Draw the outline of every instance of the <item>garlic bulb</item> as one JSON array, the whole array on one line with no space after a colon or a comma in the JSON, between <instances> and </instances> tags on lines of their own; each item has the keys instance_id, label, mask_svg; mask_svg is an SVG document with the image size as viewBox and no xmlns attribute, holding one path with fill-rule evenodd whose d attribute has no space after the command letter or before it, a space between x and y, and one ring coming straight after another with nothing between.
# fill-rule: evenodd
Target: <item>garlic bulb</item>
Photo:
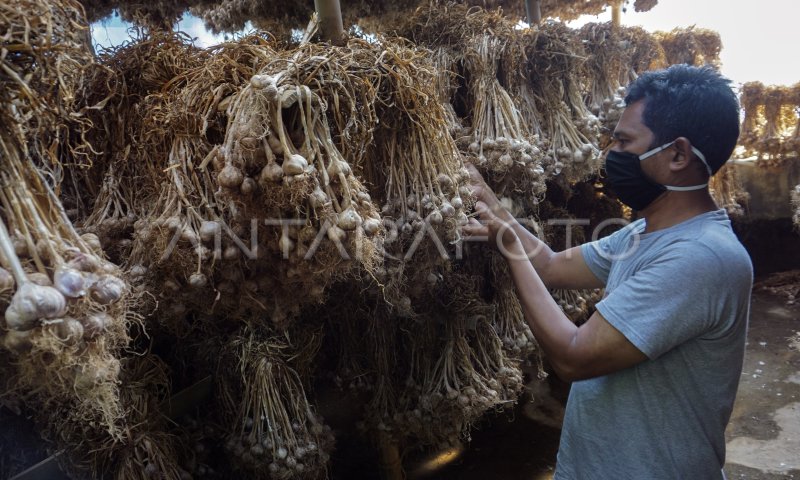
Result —
<instances>
[{"instance_id":1,"label":"garlic bulb","mask_svg":"<svg viewBox=\"0 0 800 480\"><path fill-rule=\"evenodd\" d=\"M86 281L82 273L76 269L61 264L56 270L54 274L54 287L65 296L71 298L76 298L81 297L86 294L87 286Z\"/></svg>"},{"instance_id":2,"label":"garlic bulb","mask_svg":"<svg viewBox=\"0 0 800 480\"><path fill-rule=\"evenodd\" d=\"M199 273L194 273L189 277L188 281L189 285L195 288L201 288L207 286L207 278L205 274Z\"/></svg>"},{"instance_id":3,"label":"garlic bulb","mask_svg":"<svg viewBox=\"0 0 800 480\"><path fill-rule=\"evenodd\" d=\"M453 179L448 175L444 173L440 173L437 177L437 180L441 186L447 188L451 187L453 183Z\"/></svg>"},{"instance_id":4,"label":"garlic bulb","mask_svg":"<svg viewBox=\"0 0 800 480\"><path fill-rule=\"evenodd\" d=\"M77 252L67 261L67 266L82 272L94 272L100 268L100 262L98 258L93 255L88 255L81 252Z\"/></svg>"},{"instance_id":5,"label":"garlic bulb","mask_svg":"<svg viewBox=\"0 0 800 480\"><path fill-rule=\"evenodd\" d=\"M96 234L92 233L85 233L81 235L81 238L93 252L97 253L102 252L102 244L99 238Z\"/></svg>"},{"instance_id":6,"label":"garlic bulb","mask_svg":"<svg viewBox=\"0 0 800 480\"><path fill-rule=\"evenodd\" d=\"M272 76L264 74L256 74L251 77L250 83L253 88L262 89L272 86L276 84L275 80Z\"/></svg>"},{"instance_id":7,"label":"garlic bulb","mask_svg":"<svg viewBox=\"0 0 800 480\"><path fill-rule=\"evenodd\" d=\"M111 316L103 312L96 312L98 313L93 313L81 318L81 322L83 327L83 335L84 339L91 340L104 333L112 323L113 319Z\"/></svg>"},{"instance_id":8,"label":"garlic bulb","mask_svg":"<svg viewBox=\"0 0 800 480\"><path fill-rule=\"evenodd\" d=\"M255 193L257 186L256 181L250 177L245 177L240 187L240 192L242 195L249 196Z\"/></svg>"},{"instance_id":9,"label":"garlic bulb","mask_svg":"<svg viewBox=\"0 0 800 480\"><path fill-rule=\"evenodd\" d=\"M309 196L309 200L312 206L312 207L319 208L323 207L331 201L329 197L318 185L314 190Z\"/></svg>"},{"instance_id":10,"label":"garlic bulb","mask_svg":"<svg viewBox=\"0 0 800 480\"><path fill-rule=\"evenodd\" d=\"M18 236L14 236L12 239L12 242L14 249L15 254L20 258L26 258L30 256L30 252L29 251L27 242L22 238Z\"/></svg>"},{"instance_id":11,"label":"garlic bulb","mask_svg":"<svg viewBox=\"0 0 800 480\"><path fill-rule=\"evenodd\" d=\"M337 222L337 226L341 228L346 231L352 231L356 229L362 220L358 213L352 208L348 208L339 214Z\"/></svg>"},{"instance_id":12,"label":"garlic bulb","mask_svg":"<svg viewBox=\"0 0 800 480\"><path fill-rule=\"evenodd\" d=\"M115 302L120 299L126 288L125 283L119 278L113 275L106 274L101 276L92 286L90 290L92 298L99 303L105 305Z\"/></svg>"},{"instance_id":13,"label":"garlic bulb","mask_svg":"<svg viewBox=\"0 0 800 480\"><path fill-rule=\"evenodd\" d=\"M218 222L214 221L202 221L199 231L199 235L202 241L206 243L212 243L215 239L221 232L221 226Z\"/></svg>"},{"instance_id":14,"label":"garlic bulb","mask_svg":"<svg viewBox=\"0 0 800 480\"><path fill-rule=\"evenodd\" d=\"M79 343L84 338L84 328L82 323L71 317L67 317L62 319L58 319L53 321L45 322L45 328L53 334L57 338L64 343L71 345Z\"/></svg>"},{"instance_id":15,"label":"garlic bulb","mask_svg":"<svg viewBox=\"0 0 800 480\"><path fill-rule=\"evenodd\" d=\"M217 180L220 186L231 189L238 189L241 185L244 179L244 176L241 170L231 165L227 165L218 173Z\"/></svg>"},{"instance_id":16,"label":"garlic bulb","mask_svg":"<svg viewBox=\"0 0 800 480\"><path fill-rule=\"evenodd\" d=\"M341 243L346 237L346 232L339 227L334 225L327 229L327 235L330 240L335 243Z\"/></svg>"},{"instance_id":17,"label":"garlic bulb","mask_svg":"<svg viewBox=\"0 0 800 480\"><path fill-rule=\"evenodd\" d=\"M368 219L364 221L363 226L364 231L367 236L373 236L377 234L380 230L381 224L379 219L372 218L368 218Z\"/></svg>"},{"instance_id":18,"label":"garlic bulb","mask_svg":"<svg viewBox=\"0 0 800 480\"><path fill-rule=\"evenodd\" d=\"M371 201L371 196L366 192L361 191L357 193L357 199L363 204L367 205L372 202Z\"/></svg>"},{"instance_id":19,"label":"garlic bulb","mask_svg":"<svg viewBox=\"0 0 800 480\"><path fill-rule=\"evenodd\" d=\"M35 327L40 319L47 319L61 317L66 311L66 301L63 295L55 288L37 285L31 282L26 282L15 293L5 313L5 318L8 328L12 330L29 330Z\"/></svg>"},{"instance_id":20,"label":"garlic bulb","mask_svg":"<svg viewBox=\"0 0 800 480\"><path fill-rule=\"evenodd\" d=\"M283 176L283 170L281 166L274 162L271 162L262 168L259 178L262 184L271 182L276 183L280 182L280 181Z\"/></svg>"},{"instance_id":21,"label":"garlic bulb","mask_svg":"<svg viewBox=\"0 0 800 480\"><path fill-rule=\"evenodd\" d=\"M243 136L239 141L241 146L248 150L254 150L261 145L261 141L254 136Z\"/></svg>"},{"instance_id":22,"label":"garlic bulb","mask_svg":"<svg viewBox=\"0 0 800 480\"><path fill-rule=\"evenodd\" d=\"M134 278L138 278L142 277L148 272L148 268L140 264L139 264L132 266L129 272L130 277Z\"/></svg>"},{"instance_id":23,"label":"garlic bulb","mask_svg":"<svg viewBox=\"0 0 800 480\"><path fill-rule=\"evenodd\" d=\"M293 154L287 159L283 162L282 169L284 174L288 176L293 176L298 175L303 173L308 165L307 160L301 155L297 154Z\"/></svg>"},{"instance_id":24,"label":"garlic bulb","mask_svg":"<svg viewBox=\"0 0 800 480\"><path fill-rule=\"evenodd\" d=\"M454 216L455 214L455 209L451 204L447 202L443 202L443 203L440 208L440 212L445 218L449 218Z\"/></svg>"},{"instance_id":25,"label":"garlic bulb","mask_svg":"<svg viewBox=\"0 0 800 480\"><path fill-rule=\"evenodd\" d=\"M351 168L349 164L345 161L339 160L333 160L327 169L327 174L332 178L336 178L339 174L343 174L346 176L351 173Z\"/></svg>"}]
</instances>

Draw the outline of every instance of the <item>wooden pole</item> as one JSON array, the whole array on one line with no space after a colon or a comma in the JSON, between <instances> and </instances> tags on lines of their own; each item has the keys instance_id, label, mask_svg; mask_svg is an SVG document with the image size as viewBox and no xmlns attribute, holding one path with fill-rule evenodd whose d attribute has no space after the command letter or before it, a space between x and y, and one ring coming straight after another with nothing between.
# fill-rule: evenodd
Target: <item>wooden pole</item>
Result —
<instances>
[{"instance_id":1,"label":"wooden pole","mask_svg":"<svg viewBox=\"0 0 800 480\"><path fill-rule=\"evenodd\" d=\"M541 23L541 0L525 0L526 12L529 25L537 25Z\"/></svg>"},{"instance_id":2,"label":"wooden pole","mask_svg":"<svg viewBox=\"0 0 800 480\"><path fill-rule=\"evenodd\" d=\"M390 436L381 431L379 439L380 459L383 480L404 480L405 476L403 472L402 462L398 445Z\"/></svg>"},{"instance_id":3,"label":"wooden pole","mask_svg":"<svg viewBox=\"0 0 800 480\"><path fill-rule=\"evenodd\" d=\"M334 45L343 45L345 41L345 36L339 0L315 0L315 8L319 19L321 36L323 40L329 42Z\"/></svg>"},{"instance_id":4,"label":"wooden pole","mask_svg":"<svg viewBox=\"0 0 800 480\"><path fill-rule=\"evenodd\" d=\"M621 19L622 1L620 0L614 0L611 5L612 7L612 28L614 31L618 31L620 27L621 23Z\"/></svg>"}]
</instances>

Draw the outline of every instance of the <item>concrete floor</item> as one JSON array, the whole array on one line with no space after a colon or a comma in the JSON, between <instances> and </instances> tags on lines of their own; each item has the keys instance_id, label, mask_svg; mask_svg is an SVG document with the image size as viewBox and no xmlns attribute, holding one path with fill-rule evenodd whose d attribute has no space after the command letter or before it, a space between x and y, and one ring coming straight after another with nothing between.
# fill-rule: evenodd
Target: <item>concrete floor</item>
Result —
<instances>
[{"instance_id":1,"label":"concrete floor","mask_svg":"<svg viewBox=\"0 0 800 480\"><path fill-rule=\"evenodd\" d=\"M727 472L730 479L757 479L800 478L800 303L788 296L797 294L785 291L778 294L757 291L753 296L748 348L738 396L727 434L728 443Z\"/></svg>"}]
</instances>

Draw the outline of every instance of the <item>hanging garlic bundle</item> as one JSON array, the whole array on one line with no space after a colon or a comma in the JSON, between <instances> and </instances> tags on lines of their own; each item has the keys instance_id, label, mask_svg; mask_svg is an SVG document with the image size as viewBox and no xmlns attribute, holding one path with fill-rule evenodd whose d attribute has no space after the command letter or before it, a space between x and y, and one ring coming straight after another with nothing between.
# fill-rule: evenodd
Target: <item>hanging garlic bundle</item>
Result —
<instances>
[{"instance_id":1,"label":"hanging garlic bundle","mask_svg":"<svg viewBox=\"0 0 800 480\"><path fill-rule=\"evenodd\" d=\"M528 77L537 100L537 109L544 117L542 125L550 140L549 148L543 164L555 174L562 172L561 177L570 184L585 179L597 173L601 165L600 154L598 147L599 121L588 109L583 100L579 75L583 52L575 34L564 25L553 23L548 23L541 26L534 42L528 46L526 54L528 60Z\"/></svg>"},{"instance_id":2,"label":"hanging garlic bundle","mask_svg":"<svg viewBox=\"0 0 800 480\"><path fill-rule=\"evenodd\" d=\"M469 426L488 411L494 408L513 405L522 387L522 374L518 364L505 356L501 342L487 316L477 311L471 316L445 319L442 343L438 344L435 350L422 352L418 351L412 362L412 369L409 383L419 385L420 395L395 427L420 439L425 445L458 444L463 435L469 435Z\"/></svg>"},{"instance_id":3,"label":"hanging garlic bundle","mask_svg":"<svg viewBox=\"0 0 800 480\"><path fill-rule=\"evenodd\" d=\"M365 318L358 318L366 333L368 349L366 357L366 365L362 366L363 372L352 372L347 378L351 386L366 382L361 389L366 389L371 397L366 407L363 420L359 425L364 431L378 438L389 433L396 440L400 440L409 433L402 429L414 397L418 392L415 384L410 382L403 383L401 379L408 373L403 370L404 365L400 361L405 349L402 343L401 320L393 316L384 307L373 311L358 311ZM408 422L421 421L421 417L412 415ZM420 338L418 342L425 343L428 339ZM362 341L365 332L359 332ZM359 373L354 378L353 373Z\"/></svg>"},{"instance_id":4,"label":"hanging garlic bundle","mask_svg":"<svg viewBox=\"0 0 800 480\"><path fill-rule=\"evenodd\" d=\"M218 390L222 405L221 413L228 435L225 447L235 466L255 478L311 479L326 477L328 459L333 446L332 432L309 403L300 376L287 362L293 352L284 338L259 335L252 331L245 330L226 345L219 366L222 371L237 372L232 376L221 375Z\"/></svg>"},{"instance_id":5,"label":"hanging garlic bundle","mask_svg":"<svg viewBox=\"0 0 800 480\"><path fill-rule=\"evenodd\" d=\"M585 77L586 81L584 101L593 115L597 117L601 125L601 149L611 142L611 135L625 106L624 99L626 86L642 72L665 67L664 50L653 35L639 27L614 26L610 23L590 23L583 26L578 32L586 52L587 56L584 66L586 73Z\"/></svg>"},{"instance_id":6,"label":"hanging garlic bundle","mask_svg":"<svg viewBox=\"0 0 800 480\"><path fill-rule=\"evenodd\" d=\"M741 217L744 213L744 207L749 195L743 188L739 179L736 168L731 164L726 164L709 179L709 190L716 204L727 211L728 215L732 217Z\"/></svg>"},{"instance_id":7,"label":"hanging garlic bundle","mask_svg":"<svg viewBox=\"0 0 800 480\"><path fill-rule=\"evenodd\" d=\"M512 405L522 388L518 357L505 349L499 335L496 305L481 298L483 276L452 272L444 274L440 282L429 290L429 299L420 306L416 321L399 324L403 319L368 320L370 343L374 345L366 371L374 373L372 400L367 406L364 424L368 431L400 442L409 441L430 445L453 444L468 436L471 424L490 409ZM380 310L371 316L380 315Z\"/></svg>"},{"instance_id":8,"label":"hanging garlic bundle","mask_svg":"<svg viewBox=\"0 0 800 480\"><path fill-rule=\"evenodd\" d=\"M512 357L521 361L528 361L533 354L537 353L538 345L524 317L522 307L516 295L508 267L507 262L496 253L492 253L490 262L493 275L494 303L496 310L493 325L498 336L503 343L504 348ZM541 358L537 356L537 363L541 364ZM539 374L543 374L542 368Z\"/></svg>"},{"instance_id":9,"label":"hanging garlic bundle","mask_svg":"<svg viewBox=\"0 0 800 480\"><path fill-rule=\"evenodd\" d=\"M469 135L470 131L468 127L462 124L462 120L458 116L451 101L453 94L458 87L457 74L460 55L452 51L451 47L441 47L433 50L431 55L434 71L437 72L436 83L436 89L439 100L443 107L446 120L447 129L453 138L458 139Z\"/></svg>"},{"instance_id":10,"label":"hanging garlic bundle","mask_svg":"<svg viewBox=\"0 0 800 480\"><path fill-rule=\"evenodd\" d=\"M655 32L654 35L660 44L664 52L667 65L680 64L685 64L697 66L709 65L719 68L720 62L719 56L722 46L720 35L714 31L694 26L686 28L676 28L668 32Z\"/></svg>"},{"instance_id":11,"label":"hanging garlic bundle","mask_svg":"<svg viewBox=\"0 0 800 480\"><path fill-rule=\"evenodd\" d=\"M222 260L220 248L214 249L214 242L204 242L200 231L207 217L218 213L213 207L213 183L209 173L196 168L199 159L207 154L208 147L204 142L190 136L180 136L171 142L166 161L168 166L162 174L155 160L151 165L153 178L166 177L160 184L162 190L157 200L144 208L142 217L135 222L132 249L129 260L130 275L139 283L150 286L161 295L159 308L162 322L170 323L171 319L182 319L192 305L191 300L196 298L202 307L209 308L204 302L211 294L196 295L208 284L207 273L216 260Z\"/></svg>"},{"instance_id":12,"label":"hanging garlic bundle","mask_svg":"<svg viewBox=\"0 0 800 480\"><path fill-rule=\"evenodd\" d=\"M580 324L584 322L588 319L590 311L594 306L602 297L602 289L584 290L570 290L556 289L551 291L551 295L572 322Z\"/></svg>"},{"instance_id":13,"label":"hanging garlic bundle","mask_svg":"<svg viewBox=\"0 0 800 480\"><path fill-rule=\"evenodd\" d=\"M785 143L787 152L800 152L800 81L791 87L788 95L789 101L789 105L792 105L797 113L793 120L794 120L794 129L791 129L791 122L787 122L790 124L791 134Z\"/></svg>"},{"instance_id":14,"label":"hanging garlic bundle","mask_svg":"<svg viewBox=\"0 0 800 480\"><path fill-rule=\"evenodd\" d=\"M104 259L96 236L89 234L79 235L67 218L62 205L17 139L8 136L5 129L0 135L1 164L0 175L0 263L13 279L5 278L3 287L4 295L14 294L2 308L2 346L14 356L15 371L0 393L9 404L19 403L34 411L41 422L49 421L51 429L63 431L54 437L61 441L72 433L87 429L100 430L105 440L119 439L123 435L120 422L125 412L118 395L119 354L129 340L127 327L137 317L130 311L131 293L118 268ZM51 411L60 411L58 418L48 416Z\"/></svg>"},{"instance_id":15,"label":"hanging garlic bundle","mask_svg":"<svg viewBox=\"0 0 800 480\"><path fill-rule=\"evenodd\" d=\"M229 124L224 141L213 160L219 188L218 197L232 214L230 222L235 227L245 225L256 216L267 221L290 222L289 226L276 229L274 241L266 247L284 260L281 283L289 290L303 289L309 293L308 301L321 301L324 287L332 278L346 275L356 264L372 270L378 252L375 244L384 232L379 216L366 189L356 177L351 166L334 144L325 111L328 105L308 87L294 82L292 69L270 74L266 70L252 77L249 84L238 93L228 110Z\"/></svg>"},{"instance_id":16,"label":"hanging garlic bundle","mask_svg":"<svg viewBox=\"0 0 800 480\"><path fill-rule=\"evenodd\" d=\"M248 85L238 94L229 111L230 123L225 140L216 157L217 181L222 190L222 195L247 205L247 197L254 193L261 193L260 202L279 211L297 215L305 211L307 226L327 226L327 236L333 240L348 243L356 238L373 237L380 232L380 222L369 195L353 174L352 168L333 143L325 112L327 105L308 86L295 84L291 79L293 72L289 70L280 72L272 76L267 73L255 74ZM295 245L291 238L282 238L281 246L285 254L294 250Z\"/></svg>"},{"instance_id":17,"label":"hanging garlic bundle","mask_svg":"<svg viewBox=\"0 0 800 480\"><path fill-rule=\"evenodd\" d=\"M781 109L784 103L784 93L782 88L773 88L766 88L764 103L764 115L765 119L764 128L761 136L758 140L759 146L759 152L766 154L773 157L781 153L781 146L784 127Z\"/></svg>"},{"instance_id":18,"label":"hanging garlic bundle","mask_svg":"<svg viewBox=\"0 0 800 480\"><path fill-rule=\"evenodd\" d=\"M757 143L760 133L763 128L763 101L765 86L760 82L748 82L742 85L740 96L740 103L744 114L741 126L741 131L739 139L739 143L744 147L747 153L752 154L757 151Z\"/></svg>"},{"instance_id":19,"label":"hanging garlic bundle","mask_svg":"<svg viewBox=\"0 0 800 480\"><path fill-rule=\"evenodd\" d=\"M621 27L615 27L608 23L601 24L591 23L581 28L579 34L587 51L588 56L585 66L588 72L587 78L588 84L585 102L592 114L596 116L603 127L605 135L609 137L621 115L625 105L623 100L625 92L621 79L627 77L633 50L630 40Z\"/></svg>"},{"instance_id":20,"label":"hanging garlic bundle","mask_svg":"<svg viewBox=\"0 0 800 480\"><path fill-rule=\"evenodd\" d=\"M540 196L544 190L544 171L540 161L546 148L546 140L540 134L538 115L524 116L519 104L529 100L528 107L533 106L532 98L521 76L524 34L514 27L514 23L498 11L489 11L462 4L448 3L420 6L397 31L432 51L435 65L440 72L440 96L447 104L447 110L461 116L465 127L452 129L460 151L480 168L495 191L505 194L515 193L522 197Z\"/></svg>"},{"instance_id":21,"label":"hanging garlic bundle","mask_svg":"<svg viewBox=\"0 0 800 480\"><path fill-rule=\"evenodd\" d=\"M401 312L410 313L418 290L427 288L427 280L453 251L451 246L460 240L460 227L467 223L466 212L473 200L467 185L469 176L454 140L441 126L447 124L447 115L437 93L436 78L427 52L410 48L402 43L386 40L373 53L382 72L393 72L389 75L384 74L376 94L375 117L381 119L374 127L374 143L369 146L367 159L377 159L358 166L366 182L377 187L376 200L380 202L383 222L387 229L383 250L389 254L383 270L378 272L377 279L406 292L390 300Z\"/></svg>"},{"instance_id":22,"label":"hanging garlic bundle","mask_svg":"<svg viewBox=\"0 0 800 480\"><path fill-rule=\"evenodd\" d=\"M470 76L470 93L473 100L472 111L472 131L467 150L475 159L476 166L487 171L488 180L498 194L517 192L521 195L534 198L542 196L545 190L545 171L541 163L545 146L538 136L529 134L528 127L509 94L498 80L498 66L510 39L486 34L474 37L465 56L465 67Z\"/></svg>"},{"instance_id":23,"label":"hanging garlic bundle","mask_svg":"<svg viewBox=\"0 0 800 480\"><path fill-rule=\"evenodd\" d=\"M146 212L136 224L131 266L148 284L161 284L163 320L177 329L186 312L224 313L233 319L266 312L276 326L285 328L302 306L322 301L328 283L356 272L359 266L371 270L383 228L371 199L332 140L325 113L328 106L307 86L296 83L297 65L324 57L306 58L302 50L278 52L258 36L215 49L215 55L202 55L201 66L181 73L186 82L177 82L158 97L152 94L144 121L151 132L152 151L168 151L166 158L145 158L151 166L147 175L162 192L141 209ZM239 65L231 74L227 66ZM207 139L222 138L216 145Z\"/></svg>"},{"instance_id":24,"label":"hanging garlic bundle","mask_svg":"<svg viewBox=\"0 0 800 480\"><path fill-rule=\"evenodd\" d=\"M43 401L72 399L78 403L77 408L89 415L96 415L101 423L111 430L122 413L116 397L116 386L119 363L115 356L128 339L127 324L132 318L128 310L129 289L116 266L103 259L102 252L91 248L98 240L91 234L79 236L67 218L58 199L31 162L23 159L21 150L15 140L1 133L0 144L3 154L0 194L0 261L14 279L5 279L5 290L16 287L3 314L6 332L3 338L3 346L18 357L17 384L8 386L14 394L24 395L31 390L43 392ZM42 372L49 372L47 383L42 381Z\"/></svg>"},{"instance_id":25,"label":"hanging garlic bundle","mask_svg":"<svg viewBox=\"0 0 800 480\"><path fill-rule=\"evenodd\" d=\"M800 230L800 185L796 185L791 194L791 202L793 210L793 217L792 215L793 222L796 228Z\"/></svg>"},{"instance_id":26,"label":"hanging garlic bundle","mask_svg":"<svg viewBox=\"0 0 800 480\"><path fill-rule=\"evenodd\" d=\"M800 143L800 122L797 111L800 105L800 83L792 87L784 86L765 86L759 82L748 82L742 86L740 102L744 111L744 116L741 127L740 144L745 147L746 154L758 156L760 166L778 165L785 159L796 155L797 147Z\"/></svg>"}]
</instances>

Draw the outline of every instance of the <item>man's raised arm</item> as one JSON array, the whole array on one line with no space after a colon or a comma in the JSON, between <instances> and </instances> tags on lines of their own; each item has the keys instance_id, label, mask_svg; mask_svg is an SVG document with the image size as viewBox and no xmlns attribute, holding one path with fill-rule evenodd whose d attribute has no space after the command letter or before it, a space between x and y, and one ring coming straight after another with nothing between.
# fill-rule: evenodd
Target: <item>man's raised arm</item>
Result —
<instances>
[{"instance_id":1,"label":"man's raised arm","mask_svg":"<svg viewBox=\"0 0 800 480\"><path fill-rule=\"evenodd\" d=\"M594 275L585 262L579 247L573 247L561 252L555 252L544 242L538 238L515 219L509 211L505 209L474 166L467 165L471 178L471 187L478 200L486 204L493 216L509 227L521 242L534 268L546 286L552 289L580 289L600 288L605 285ZM490 232L486 226L472 217L469 224L464 227L464 232L469 236L475 237L488 236Z\"/></svg>"}]
</instances>

